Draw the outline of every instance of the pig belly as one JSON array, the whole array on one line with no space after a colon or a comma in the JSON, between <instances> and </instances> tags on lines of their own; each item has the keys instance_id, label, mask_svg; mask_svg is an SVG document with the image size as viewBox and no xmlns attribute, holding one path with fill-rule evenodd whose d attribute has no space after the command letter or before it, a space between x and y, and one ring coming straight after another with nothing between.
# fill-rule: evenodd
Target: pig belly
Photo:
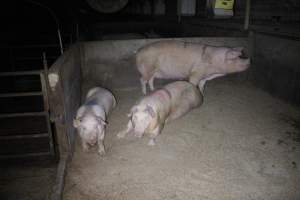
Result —
<instances>
[{"instance_id":1,"label":"pig belly","mask_svg":"<svg viewBox=\"0 0 300 200\"><path fill-rule=\"evenodd\" d=\"M182 66L179 62L179 64L163 64L163 63L158 66L160 66L157 70L156 68L155 76L156 78L167 79L186 79L189 75L189 68L191 67L185 66L183 63Z\"/></svg>"}]
</instances>

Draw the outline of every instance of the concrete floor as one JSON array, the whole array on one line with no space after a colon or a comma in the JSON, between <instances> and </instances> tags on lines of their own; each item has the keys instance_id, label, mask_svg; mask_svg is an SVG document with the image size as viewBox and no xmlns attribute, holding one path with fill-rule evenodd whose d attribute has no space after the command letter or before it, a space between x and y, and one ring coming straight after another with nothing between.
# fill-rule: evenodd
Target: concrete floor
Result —
<instances>
[{"instance_id":1,"label":"concrete floor","mask_svg":"<svg viewBox=\"0 0 300 200\"><path fill-rule=\"evenodd\" d=\"M124 90L115 91L119 104L110 117L107 135L105 142L108 154L104 157L98 157L95 149L88 153L82 153L79 141L77 143L75 154L67 174L64 195L64 200L91 200L95 199L134 200L158 200L162 199L183 200L202 200L206 199L213 200L251 199L264 200L300 199L300 168L300 111L289 105L248 84L241 84L235 81L225 78L212 81L207 85L204 102L200 108L194 110L184 117L166 125L162 133L158 138L156 146L147 146L148 138L141 139L130 137L123 139L117 139L116 135L119 130L125 128L127 121L126 114L138 98L142 95L140 89Z\"/></svg>"}]
</instances>

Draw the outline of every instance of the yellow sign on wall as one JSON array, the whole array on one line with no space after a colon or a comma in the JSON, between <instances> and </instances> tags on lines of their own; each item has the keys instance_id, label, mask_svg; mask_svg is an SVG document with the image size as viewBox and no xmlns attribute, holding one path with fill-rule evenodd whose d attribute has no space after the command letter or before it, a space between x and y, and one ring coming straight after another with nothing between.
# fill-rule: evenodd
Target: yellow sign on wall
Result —
<instances>
[{"instance_id":1,"label":"yellow sign on wall","mask_svg":"<svg viewBox=\"0 0 300 200\"><path fill-rule=\"evenodd\" d=\"M235 0L215 0L215 8L220 9L232 10L233 9L234 1Z\"/></svg>"}]
</instances>

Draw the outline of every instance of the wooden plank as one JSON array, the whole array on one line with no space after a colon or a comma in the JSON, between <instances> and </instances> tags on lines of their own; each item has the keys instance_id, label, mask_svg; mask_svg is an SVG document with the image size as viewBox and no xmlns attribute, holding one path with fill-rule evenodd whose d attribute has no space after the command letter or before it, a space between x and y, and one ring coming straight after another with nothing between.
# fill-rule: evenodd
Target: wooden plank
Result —
<instances>
[{"instance_id":1,"label":"wooden plank","mask_svg":"<svg viewBox=\"0 0 300 200\"><path fill-rule=\"evenodd\" d=\"M10 135L12 136L6 135L4 136L0 136L0 140L5 139L5 140L16 139L32 138L36 138L47 137L50 135L47 133L39 133L41 134L37 134L21 135Z\"/></svg>"},{"instance_id":2,"label":"wooden plank","mask_svg":"<svg viewBox=\"0 0 300 200\"><path fill-rule=\"evenodd\" d=\"M0 94L0 98L9 97L19 97L34 96L39 96L43 95L43 92L19 92L15 93L4 93Z\"/></svg>"},{"instance_id":3,"label":"wooden plank","mask_svg":"<svg viewBox=\"0 0 300 200\"><path fill-rule=\"evenodd\" d=\"M38 75L44 71L40 70L34 70L32 71L25 71L9 72L0 72L0 77L7 76L13 76L28 75Z\"/></svg>"},{"instance_id":4,"label":"wooden plank","mask_svg":"<svg viewBox=\"0 0 300 200\"><path fill-rule=\"evenodd\" d=\"M18 117L33 116L44 116L48 114L48 113L44 111L45 112L35 112L19 113L14 113L4 114L0 114L0 118L5 118Z\"/></svg>"}]
</instances>

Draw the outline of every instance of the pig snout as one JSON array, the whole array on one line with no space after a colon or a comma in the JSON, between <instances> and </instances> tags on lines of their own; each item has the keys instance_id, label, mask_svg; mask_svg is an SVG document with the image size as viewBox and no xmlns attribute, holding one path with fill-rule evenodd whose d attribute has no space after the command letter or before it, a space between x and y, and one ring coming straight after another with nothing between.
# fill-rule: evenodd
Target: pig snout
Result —
<instances>
[{"instance_id":1,"label":"pig snout","mask_svg":"<svg viewBox=\"0 0 300 200\"><path fill-rule=\"evenodd\" d=\"M143 136L145 129L144 125L142 124L138 124L143 122L135 122L135 120L132 120L132 126L134 130L134 136L140 138Z\"/></svg>"},{"instance_id":2,"label":"pig snout","mask_svg":"<svg viewBox=\"0 0 300 200\"><path fill-rule=\"evenodd\" d=\"M230 60L224 67L225 67L224 70L225 70L225 74L232 73L240 72L245 71L248 67L249 69L250 63L250 59L248 58L245 59L241 58L238 57L238 58Z\"/></svg>"},{"instance_id":3,"label":"pig snout","mask_svg":"<svg viewBox=\"0 0 300 200\"><path fill-rule=\"evenodd\" d=\"M249 68L250 64L250 58L245 58L247 59L241 59L241 64L239 65L241 70L242 71L247 70L245 69Z\"/></svg>"},{"instance_id":4,"label":"pig snout","mask_svg":"<svg viewBox=\"0 0 300 200\"><path fill-rule=\"evenodd\" d=\"M97 141L97 131L96 129L90 130L86 128L82 128L80 131L80 134L81 138L91 145L94 145Z\"/></svg>"}]
</instances>

